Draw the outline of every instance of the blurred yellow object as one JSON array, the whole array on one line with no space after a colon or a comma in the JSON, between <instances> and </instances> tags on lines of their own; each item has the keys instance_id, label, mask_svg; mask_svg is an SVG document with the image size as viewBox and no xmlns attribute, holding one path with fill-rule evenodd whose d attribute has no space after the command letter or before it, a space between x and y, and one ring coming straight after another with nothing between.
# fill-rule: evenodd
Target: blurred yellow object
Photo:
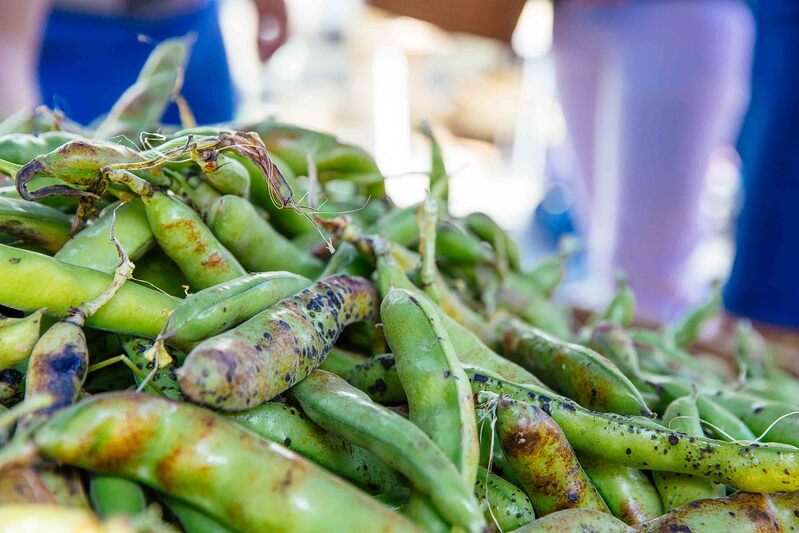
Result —
<instances>
[{"instance_id":1,"label":"blurred yellow object","mask_svg":"<svg viewBox=\"0 0 799 533\"><path fill-rule=\"evenodd\" d=\"M125 519L112 519L102 523L91 511L46 504L27 504L0 505L0 533L134 533L132 528Z\"/></svg>"}]
</instances>

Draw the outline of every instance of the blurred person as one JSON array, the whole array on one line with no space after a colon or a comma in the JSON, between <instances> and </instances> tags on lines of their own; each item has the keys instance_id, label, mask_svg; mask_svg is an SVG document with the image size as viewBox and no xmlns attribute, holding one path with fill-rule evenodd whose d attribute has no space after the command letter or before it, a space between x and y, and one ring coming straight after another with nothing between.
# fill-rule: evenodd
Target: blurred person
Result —
<instances>
[{"instance_id":1,"label":"blurred person","mask_svg":"<svg viewBox=\"0 0 799 533\"><path fill-rule=\"evenodd\" d=\"M553 45L558 91L571 141L577 156L583 187L576 220L586 238L591 295L595 301L607 301L616 268L626 271L639 299L639 314L644 319L662 321L672 318L702 294L687 269L690 257L702 238L697 210L710 157L715 148L733 142L746 98L753 32L751 13L743 0L555 0L554 40Z\"/></svg>"},{"instance_id":2,"label":"blurred person","mask_svg":"<svg viewBox=\"0 0 799 533\"><path fill-rule=\"evenodd\" d=\"M219 23L219 0L4 0L4 16L0 21L0 60L5 67L3 88L0 92L0 113L6 115L39 103L63 110L71 119L87 125L109 110L118 97L133 83L155 43L171 37L194 34L195 40L186 70L182 93L199 123L223 122L233 119L235 96ZM259 53L262 60L267 60L285 40L287 20L285 0L254 0L259 17ZM173 105L166 112L164 123L179 123L177 107Z\"/></svg>"},{"instance_id":3,"label":"blurred person","mask_svg":"<svg viewBox=\"0 0 799 533\"><path fill-rule=\"evenodd\" d=\"M799 327L799 250L799 90L799 72L795 62L799 52L799 2L795 0L766 0L755 3L757 33L752 71L751 98L739 141L739 150L742 161L743 204L737 221L736 252L731 273L724 292L725 306L732 312L764 323L795 328ZM793 349L794 369L797 363Z\"/></svg>"}]
</instances>

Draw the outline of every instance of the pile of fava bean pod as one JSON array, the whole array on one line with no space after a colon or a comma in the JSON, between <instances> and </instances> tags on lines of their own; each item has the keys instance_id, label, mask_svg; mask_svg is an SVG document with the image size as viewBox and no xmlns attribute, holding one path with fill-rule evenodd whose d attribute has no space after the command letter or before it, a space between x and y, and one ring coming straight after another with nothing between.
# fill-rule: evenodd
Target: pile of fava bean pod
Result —
<instances>
[{"instance_id":1,"label":"pile of fava bean pod","mask_svg":"<svg viewBox=\"0 0 799 533\"><path fill-rule=\"evenodd\" d=\"M661 329L634 329L635 296L622 278L609 305L578 326L553 298L574 246L523 271L515 242L489 217L479 212L458 218L448 212L449 177L430 127L421 127L433 147L429 194L423 204L398 209L385 194L384 178L367 152L329 135L272 121L196 127L185 107L183 131L158 124L164 109L177 95L190 41L176 38L157 45L139 77L95 129L81 128L56 111L0 122L0 171L6 178L0 197L0 531L181 531L194 532L549 531L618 532L629 531L791 531L799 529L799 381L777 366L768 346L746 322L738 325L735 364L702 353L695 344L704 327L720 310L717 288L707 301Z\"/></svg>"}]
</instances>

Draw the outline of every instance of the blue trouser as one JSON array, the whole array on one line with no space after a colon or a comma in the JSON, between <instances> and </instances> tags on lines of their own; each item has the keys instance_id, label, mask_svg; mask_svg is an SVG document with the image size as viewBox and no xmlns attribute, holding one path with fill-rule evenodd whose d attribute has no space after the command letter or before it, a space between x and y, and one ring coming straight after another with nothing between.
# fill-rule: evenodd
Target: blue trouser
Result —
<instances>
[{"instance_id":1,"label":"blue trouser","mask_svg":"<svg viewBox=\"0 0 799 533\"><path fill-rule=\"evenodd\" d=\"M72 119L80 123L87 124L107 112L124 90L134 82L154 44L170 37L181 36L191 32L196 34L196 39L187 68L182 93L200 123L226 122L233 118L234 94L218 20L218 3L214 0L194 11L162 19L152 20L104 16L53 10L46 22L38 71L42 100L45 105L62 109ZM164 118L164 123L179 124L178 108L172 103ZM140 34L148 38L139 40Z\"/></svg>"},{"instance_id":2,"label":"blue trouser","mask_svg":"<svg viewBox=\"0 0 799 533\"><path fill-rule=\"evenodd\" d=\"M724 291L725 304L730 311L762 322L795 327L799 327L799 70L795 61L799 54L799 3L795 0L766 0L761 2L757 15L758 32L753 63L751 101L739 142L742 161L744 201L738 221L736 238L737 250L731 274Z\"/></svg>"}]
</instances>

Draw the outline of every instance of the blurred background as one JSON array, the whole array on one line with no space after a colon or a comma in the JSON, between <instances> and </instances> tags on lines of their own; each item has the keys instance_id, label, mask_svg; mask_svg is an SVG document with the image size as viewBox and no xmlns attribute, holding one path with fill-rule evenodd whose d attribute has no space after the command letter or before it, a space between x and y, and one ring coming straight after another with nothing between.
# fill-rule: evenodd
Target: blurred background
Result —
<instances>
[{"instance_id":1,"label":"blurred background","mask_svg":"<svg viewBox=\"0 0 799 533\"><path fill-rule=\"evenodd\" d=\"M771 0L755 9L743 0L348 0L56 0L10 1L19 11L0 33L0 53L26 75L2 82L0 112L6 115L36 103L59 108L78 121L88 122L94 115L70 92L92 94L108 84L121 88L109 103L134 79L143 59L126 71L123 64L141 48L141 57L170 32L198 31L184 95L201 123L272 116L301 126L328 131L371 151L388 179L389 194L402 206L423 200L430 161L429 144L416 128L421 120L429 121L438 136L451 178L451 210L454 216L483 210L509 229L521 242L526 265L557 250L563 236L572 235L581 243L560 298L587 309L609 300L618 268L626 272L637 294L642 319L665 322L707 295L712 280L728 280L724 298L730 311L779 326L798 326L799 285L793 279L799 253L784 246L796 225L781 210L796 198L797 179L787 177L770 192L782 198L760 202L760 211L748 214L749 226L737 228L738 256L735 260L736 222L742 205L741 152L754 160L752 174L773 176L778 159L764 152L764 144L788 153L791 145L775 147L769 136L775 122L798 106L778 104L772 93L758 109L754 97L776 86L798 37L764 38L772 24L799 20L799 8L793 0ZM129 41L112 42L111 29L120 17L138 21L125 26ZM92 70L79 62L104 52L109 67ZM50 82L85 67L73 87ZM791 74L780 92L790 93L796 85ZM745 116L749 131L741 134ZM765 197L755 185L754 197Z\"/></svg>"}]
</instances>

